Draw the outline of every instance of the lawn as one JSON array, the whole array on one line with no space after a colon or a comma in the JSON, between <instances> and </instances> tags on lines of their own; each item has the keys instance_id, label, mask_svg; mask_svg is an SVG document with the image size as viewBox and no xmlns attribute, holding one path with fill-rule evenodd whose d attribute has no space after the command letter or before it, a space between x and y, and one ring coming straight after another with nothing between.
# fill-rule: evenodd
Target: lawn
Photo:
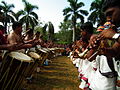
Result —
<instances>
[{"instance_id":1,"label":"lawn","mask_svg":"<svg viewBox=\"0 0 120 90\"><path fill-rule=\"evenodd\" d=\"M40 72L39 73L35 73L34 75L34 79L33 79L32 83L28 84L25 84L24 87L28 90L81 90L78 87L80 83L78 79L78 74L77 70L72 63L68 57L64 56L60 56L58 57L57 57L53 59L52 58L52 62L50 62L48 66L46 66L42 67Z\"/></svg>"}]
</instances>

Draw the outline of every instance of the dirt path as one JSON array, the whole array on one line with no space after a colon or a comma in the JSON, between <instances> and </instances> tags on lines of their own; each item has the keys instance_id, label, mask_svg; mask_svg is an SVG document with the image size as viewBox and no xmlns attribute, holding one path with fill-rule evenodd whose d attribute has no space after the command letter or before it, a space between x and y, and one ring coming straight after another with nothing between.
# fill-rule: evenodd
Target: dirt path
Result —
<instances>
[{"instance_id":1,"label":"dirt path","mask_svg":"<svg viewBox=\"0 0 120 90\"><path fill-rule=\"evenodd\" d=\"M27 84L27 85L26 89L29 90L81 90L79 89L78 88L78 87L80 83L77 76L78 76L78 74L77 70L73 65L71 61L70 61L68 57L64 56L60 56L55 58L51 61L53 62L51 64L50 62L48 66L44 66L44 68L42 68L41 72L35 74L34 78L35 78L31 84Z\"/></svg>"}]
</instances>

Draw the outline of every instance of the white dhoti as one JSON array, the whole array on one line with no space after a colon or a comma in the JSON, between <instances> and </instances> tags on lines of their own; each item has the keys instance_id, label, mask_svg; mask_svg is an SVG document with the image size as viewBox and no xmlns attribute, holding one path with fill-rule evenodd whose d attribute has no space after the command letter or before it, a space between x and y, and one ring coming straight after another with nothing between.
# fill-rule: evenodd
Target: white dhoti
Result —
<instances>
[{"instance_id":1,"label":"white dhoti","mask_svg":"<svg viewBox=\"0 0 120 90\"><path fill-rule=\"evenodd\" d=\"M81 62L82 65L80 65L79 70L79 77L81 80L81 85L80 83L79 88L84 89L88 89L90 84L88 81L90 76L91 76L91 72L95 72L92 64L93 64L93 62L89 62L87 59L82 61Z\"/></svg>"},{"instance_id":2,"label":"white dhoti","mask_svg":"<svg viewBox=\"0 0 120 90\"><path fill-rule=\"evenodd\" d=\"M103 73L112 72L112 71L109 66L107 62L107 57L103 55L100 55L99 57L99 55L96 57L97 69L96 71L91 73L91 75L88 80L89 83L90 81L90 88L93 90L116 90L116 77L112 77L110 78L109 76L109 78L105 76L104 76L100 73Z\"/></svg>"}]
</instances>

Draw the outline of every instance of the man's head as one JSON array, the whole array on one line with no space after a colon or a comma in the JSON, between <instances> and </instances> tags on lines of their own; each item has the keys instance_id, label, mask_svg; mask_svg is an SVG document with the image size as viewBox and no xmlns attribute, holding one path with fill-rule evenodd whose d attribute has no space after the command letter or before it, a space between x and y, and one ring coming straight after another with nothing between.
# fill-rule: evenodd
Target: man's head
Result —
<instances>
[{"instance_id":1,"label":"man's head","mask_svg":"<svg viewBox=\"0 0 120 90\"><path fill-rule=\"evenodd\" d=\"M118 6L116 7L120 7L120 0L101 0L103 1L102 8L103 12L107 10L109 8L114 7Z\"/></svg>"},{"instance_id":2,"label":"man's head","mask_svg":"<svg viewBox=\"0 0 120 90\"><path fill-rule=\"evenodd\" d=\"M33 29L29 28L29 30L28 28L26 34L31 35L33 35Z\"/></svg>"},{"instance_id":3,"label":"man's head","mask_svg":"<svg viewBox=\"0 0 120 90\"><path fill-rule=\"evenodd\" d=\"M105 13L106 17L111 17L111 19L114 25L115 24L117 27L120 26L120 0L104 0L102 7L103 12Z\"/></svg>"},{"instance_id":4,"label":"man's head","mask_svg":"<svg viewBox=\"0 0 120 90\"><path fill-rule=\"evenodd\" d=\"M19 22L14 22L12 26L13 30L20 33L22 32L22 24Z\"/></svg>"},{"instance_id":5,"label":"man's head","mask_svg":"<svg viewBox=\"0 0 120 90\"><path fill-rule=\"evenodd\" d=\"M89 34L93 34L93 24L91 22L87 22L81 25L81 33L82 37L83 37Z\"/></svg>"}]
</instances>

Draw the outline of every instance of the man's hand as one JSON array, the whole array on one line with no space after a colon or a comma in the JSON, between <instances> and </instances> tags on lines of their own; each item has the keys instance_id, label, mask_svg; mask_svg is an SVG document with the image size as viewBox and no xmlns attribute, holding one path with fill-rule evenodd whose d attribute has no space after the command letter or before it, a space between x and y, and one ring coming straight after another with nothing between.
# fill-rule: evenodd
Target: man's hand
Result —
<instances>
[{"instance_id":1,"label":"man's hand","mask_svg":"<svg viewBox=\"0 0 120 90\"><path fill-rule=\"evenodd\" d=\"M117 80L117 86L120 87L120 80Z\"/></svg>"},{"instance_id":2,"label":"man's hand","mask_svg":"<svg viewBox=\"0 0 120 90\"><path fill-rule=\"evenodd\" d=\"M99 46L102 38L100 37L96 37L91 40L90 41L88 47L91 49L97 49Z\"/></svg>"},{"instance_id":3,"label":"man's hand","mask_svg":"<svg viewBox=\"0 0 120 90\"><path fill-rule=\"evenodd\" d=\"M115 34L116 32L113 30L103 30L100 34L99 36L104 38L107 39L112 39L112 38Z\"/></svg>"}]
</instances>

